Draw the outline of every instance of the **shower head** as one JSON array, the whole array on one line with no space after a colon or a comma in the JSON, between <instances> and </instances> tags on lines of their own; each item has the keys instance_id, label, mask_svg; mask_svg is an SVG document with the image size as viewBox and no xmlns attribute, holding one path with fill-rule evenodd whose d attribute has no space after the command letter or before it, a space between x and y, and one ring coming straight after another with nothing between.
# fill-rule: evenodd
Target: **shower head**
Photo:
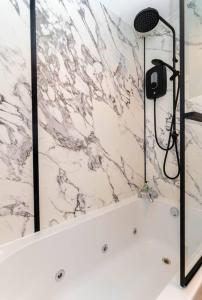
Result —
<instances>
[{"instance_id":1,"label":"shower head","mask_svg":"<svg viewBox=\"0 0 202 300\"><path fill-rule=\"evenodd\" d=\"M166 64L164 63L166 62L161 61L163 60L157 59L153 59L152 62L153 65L158 66Z\"/></svg>"},{"instance_id":2,"label":"shower head","mask_svg":"<svg viewBox=\"0 0 202 300\"><path fill-rule=\"evenodd\" d=\"M176 70L170 65L163 61L159 59L153 59L152 62L152 64L156 66L160 66L164 65L165 66L173 72L173 74L170 79L170 80L174 80L175 77L179 76L180 72Z\"/></svg>"},{"instance_id":3,"label":"shower head","mask_svg":"<svg viewBox=\"0 0 202 300\"><path fill-rule=\"evenodd\" d=\"M170 65L163 61L159 59L153 59L152 62L153 65L158 66L164 65L165 66L169 68L167 69L169 69L173 72L175 72L174 68Z\"/></svg>"},{"instance_id":4,"label":"shower head","mask_svg":"<svg viewBox=\"0 0 202 300\"><path fill-rule=\"evenodd\" d=\"M137 31L143 33L150 31L156 27L160 19L160 17L158 12L156 9L148 7L149 8L145 9L138 13L134 21L134 26L136 30Z\"/></svg>"}]
</instances>

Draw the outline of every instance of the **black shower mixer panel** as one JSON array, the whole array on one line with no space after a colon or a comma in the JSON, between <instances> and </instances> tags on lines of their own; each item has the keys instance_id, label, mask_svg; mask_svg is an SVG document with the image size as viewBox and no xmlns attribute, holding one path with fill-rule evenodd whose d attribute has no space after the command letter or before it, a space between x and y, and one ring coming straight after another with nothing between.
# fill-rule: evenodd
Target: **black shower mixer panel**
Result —
<instances>
[{"instance_id":1,"label":"black shower mixer panel","mask_svg":"<svg viewBox=\"0 0 202 300\"><path fill-rule=\"evenodd\" d=\"M162 97L166 94L167 90L167 71L165 66L163 65L159 65L161 66L155 66L148 70L146 74L146 94L148 99L156 99Z\"/></svg>"}]
</instances>

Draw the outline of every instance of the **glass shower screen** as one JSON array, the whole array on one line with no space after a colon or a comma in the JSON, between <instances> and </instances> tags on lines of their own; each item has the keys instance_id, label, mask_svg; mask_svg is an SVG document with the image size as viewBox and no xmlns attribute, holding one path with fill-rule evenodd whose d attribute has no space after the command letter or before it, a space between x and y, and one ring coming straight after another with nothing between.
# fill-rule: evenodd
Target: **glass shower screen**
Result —
<instances>
[{"instance_id":1,"label":"glass shower screen","mask_svg":"<svg viewBox=\"0 0 202 300\"><path fill-rule=\"evenodd\" d=\"M202 259L202 0L181 0L180 9L181 18L180 19L181 32L180 43L181 53L180 57L181 61L181 102L180 106L181 118L181 160L182 164L181 183L181 285L186 286L192 278L201 265Z\"/></svg>"}]
</instances>

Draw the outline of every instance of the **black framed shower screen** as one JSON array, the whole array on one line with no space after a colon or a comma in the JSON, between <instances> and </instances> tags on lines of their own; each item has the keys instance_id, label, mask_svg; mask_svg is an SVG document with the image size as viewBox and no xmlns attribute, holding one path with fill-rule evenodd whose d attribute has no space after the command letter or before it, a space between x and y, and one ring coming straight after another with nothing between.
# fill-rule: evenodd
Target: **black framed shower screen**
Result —
<instances>
[{"instance_id":1,"label":"black framed shower screen","mask_svg":"<svg viewBox=\"0 0 202 300\"><path fill-rule=\"evenodd\" d=\"M186 191L185 187L186 187L185 175L186 171L185 161L186 159L185 154L185 139L186 135L185 124L186 119L185 116L185 77L186 73L185 69L186 57L186 46L185 48L186 43L185 30L186 22L189 23L185 16L185 10L186 0L180 0L180 10L180 168L181 166L180 175L180 283L182 287L187 286L196 273L202 265L202 255L198 260L186 274L187 267L186 264Z\"/></svg>"}]
</instances>

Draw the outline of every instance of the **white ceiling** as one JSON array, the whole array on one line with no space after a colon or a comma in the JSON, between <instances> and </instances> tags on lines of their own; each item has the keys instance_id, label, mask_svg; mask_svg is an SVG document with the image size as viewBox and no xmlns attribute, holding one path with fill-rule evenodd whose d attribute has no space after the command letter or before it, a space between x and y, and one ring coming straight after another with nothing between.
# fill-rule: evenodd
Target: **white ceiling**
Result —
<instances>
[{"instance_id":1,"label":"white ceiling","mask_svg":"<svg viewBox=\"0 0 202 300\"><path fill-rule=\"evenodd\" d=\"M179 4L179 0L100 0L106 7L117 15L119 16L129 24L133 24L135 16L139 11L143 9L149 7L157 8L161 16L167 19L168 18L175 13L178 9Z\"/></svg>"}]
</instances>

